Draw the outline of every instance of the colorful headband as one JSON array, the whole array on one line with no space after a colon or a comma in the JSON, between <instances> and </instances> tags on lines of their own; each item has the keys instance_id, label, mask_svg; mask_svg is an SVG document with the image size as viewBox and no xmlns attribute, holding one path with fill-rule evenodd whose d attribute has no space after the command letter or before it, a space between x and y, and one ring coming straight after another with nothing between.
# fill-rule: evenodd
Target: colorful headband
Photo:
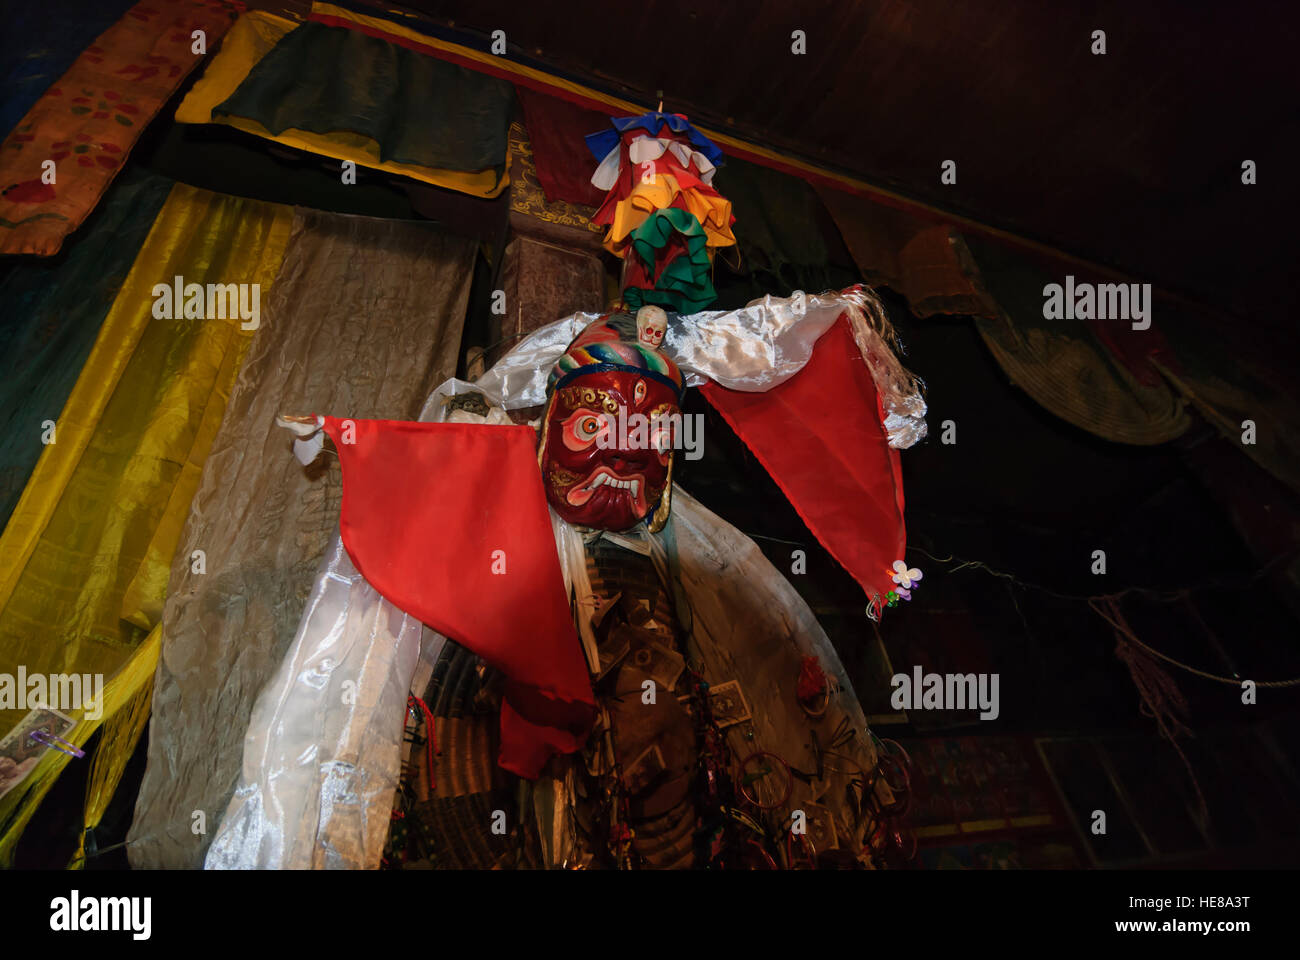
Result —
<instances>
[{"instance_id":1,"label":"colorful headband","mask_svg":"<svg viewBox=\"0 0 1300 960\"><path fill-rule=\"evenodd\" d=\"M671 387L680 398L685 388L684 378L677 364L660 351L637 341L635 320L628 314L614 314L603 317L589 325L572 341L567 351L554 365L547 380L548 396L575 378L585 374L611 370L638 373Z\"/></svg>"}]
</instances>

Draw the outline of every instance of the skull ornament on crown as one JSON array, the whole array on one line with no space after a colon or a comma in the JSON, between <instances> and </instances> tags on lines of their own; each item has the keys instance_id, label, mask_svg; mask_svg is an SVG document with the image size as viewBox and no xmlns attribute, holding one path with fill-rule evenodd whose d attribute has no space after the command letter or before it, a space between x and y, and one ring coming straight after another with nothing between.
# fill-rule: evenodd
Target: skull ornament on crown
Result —
<instances>
[{"instance_id":1,"label":"skull ornament on crown","mask_svg":"<svg viewBox=\"0 0 1300 960\"><path fill-rule=\"evenodd\" d=\"M666 522L670 505L674 430L680 425L680 402L684 381L675 363L637 334L643 317L615 313L596 321L583 330L556 364L548 379L549 402L544 422L539 459L549 503L560 517L575 526L616 531L627 530L653 513L650 529L657 530Z\"/></svg>"},{"instance_id":2,"label":"skull ornament on crown","mask_svg":"<svg viewBox=\"0 0 1300 960\"><path fill-rule=\"evenodd\" d=\"M654 349L658 349L662 343L666 332L667 322L667 313L660 307L649 304L640 308L636 313L637 336L638 342Z\"/></svg>"}]
</instances>

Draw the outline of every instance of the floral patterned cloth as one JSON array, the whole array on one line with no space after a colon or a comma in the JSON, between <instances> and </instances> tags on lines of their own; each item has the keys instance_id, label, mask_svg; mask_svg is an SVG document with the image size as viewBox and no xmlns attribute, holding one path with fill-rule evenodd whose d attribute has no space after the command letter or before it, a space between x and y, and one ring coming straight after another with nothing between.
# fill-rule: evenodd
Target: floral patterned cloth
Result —
<instances>
[{"instance_id":1,"label":"floral patterned cloth","mask_svg":"<svg viewBox=\"0 0 1300 960\"><path fill-rule=\"evenodd\" d=\"M235 0L142 0L87 48L0 144L0 253L50 255L58 251L65 237L80 225L99 200L143 130L189 72L204 58L193 50L198 44L193 32L203 30L204 51L212 51L243 5Z\"/></svg>"}]
</instances>

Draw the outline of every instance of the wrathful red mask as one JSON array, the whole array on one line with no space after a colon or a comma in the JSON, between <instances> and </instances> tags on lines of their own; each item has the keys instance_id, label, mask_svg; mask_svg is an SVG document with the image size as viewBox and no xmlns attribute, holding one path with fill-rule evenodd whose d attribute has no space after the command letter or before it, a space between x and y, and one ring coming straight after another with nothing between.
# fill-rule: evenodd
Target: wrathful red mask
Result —
<instances>
[{"instance_id":1,"label":"wrathful red mask","mask_svg":"<svg viewBox=\"0 0 1300 960\"><path fill-rule=\"evenodd\" d=\"M555 391L547 420L541 466L549 503L563 519L578 526L616 531L626 530L649 515L657 505L667 483L671 453L668 432L656 425L663 419L680 413L675 389L642 373L606 370L578 376ZM645 430L618 429L619 422L649 424Z\"/></svg>"}]
</instances>

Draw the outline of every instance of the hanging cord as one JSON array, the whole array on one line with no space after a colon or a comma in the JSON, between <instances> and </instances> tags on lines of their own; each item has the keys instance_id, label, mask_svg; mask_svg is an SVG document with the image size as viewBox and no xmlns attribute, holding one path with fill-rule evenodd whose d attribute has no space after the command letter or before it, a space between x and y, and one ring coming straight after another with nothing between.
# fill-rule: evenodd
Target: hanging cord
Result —
<instances>
[{"instance_id":1,"label":"hanging cord","mask_svg":"<svg viewBox=\"0 0 1300 960\"><path fill-rule=\"evenodd\" d=\"M1022 587L1035 590L1060 599L1075 600L1101 599L1108 596L1121 597L1135 593L1151 596L1163 602L1169 602L1183 598L1193 591L1205 589L1223 590L1228 589L1239 589L1246 584L1252 584L1271 572L1273 568L1283 561L1291 558L1291 552L1277 555L1247 577L1228 580L1220 578L1178 588L1162 589L1136 586L1128 587L1112 594L1096 595L1067 594L1039 584L1026 581L1011 573L997 570L980 561L954 557L940 558L915 545L907 545L907 552L916 552L938 563L954 563L951 573L966 569L977 569L999 578L1009 580Z\"/></svg>"},{"instance_id":2,"label":"hanging cord","mask_svg":"<svg viewBox=\"0 0 1300 960\"><path fill-rule=\"evenodd\" d=\"M953 557L939 558L918 547L910 546L906 550L917 552L938 563L956 563L951 572L969 568L981 570L995 577L1009 581L1023 588L1035 590L1060 599L1071 600L1086 600L1095 612L1118 632L1121 628L1097 605L1111 603L1133 593L1148 595L1164 602L1187 598L1192 590L1217 586L1211 583L1169 591L1160 591L1148 588L1132 587L1110 594L1088 596L1065 594L1021 579L1013 574L993 569L983 562ZM1134 636L1130 636L1128 641L1151 655L1200 678L1241 687L1242 677L1227 677L1198 669L1154 649ZM1300 686L1300 677L1290 679L1273 681L1254 680L1255 687L1284 688ZM1279 555L1255 572L1246 582L1257 580L1287 555Z\"/></svg>"},{"instance_id":3,"label":"hanging cord","mask_svg":"<svg viewBox=\"0 0 1300 960\"><path fill-rule=\"evenodd\" d=\"M435 792L434 765L434 754L436 749L435 721L430 709L424 700L410 693L408 697L408 708L413 708L418 706L424 717L427 735L426 739L427 755L427 772L431 799Z\"/></svg>"},{"instance_id":4,"label":"hanging cord","mask_svg":"<svg viewBox=\"0 0 1300 960\"><path fill-rule=\"evenodd\" d=\"M1116 602L1121 595L1116 595L1088 598L1091 608L1118 632L1125 632L1127 641L1150 655L1204 679L1240 687L1243 681L1239 678L1221 676L1197 669L1179 661L1145 644L1128 630L1126 625L1121 627L1122 620L1118 623L1101 608L1098 603L1106 604L1118 614L1118 608ZM1284 688L1300 685L1300 678L1281 681L1253 681L1256 687Z\"/></svg>"},{"instance_id":5,"label":"hanging cord","mask_svg":"<svg viewBox=\"0 0 1300 960\"><path fill-rule=\"evenodd\" d=\"M1112 597L1103 600L1109 615L1090 600L1092 607L1114 627L1117 641L1115 654L1128 668L1142 700L1141 714L1155 720L1162 736L1171 743L1186 769L1197 796L1198 806L1198 821L1203 829L1208 827L1209 821L1208 807L1193 768L1177 739L1180 735L1195 736L1183 720L1189 715L1188 703L1173 678L1150 657L1143 652L1147 648L1137 638L1125 620L1116 601Z\"/></svg>"}]
</instances>

